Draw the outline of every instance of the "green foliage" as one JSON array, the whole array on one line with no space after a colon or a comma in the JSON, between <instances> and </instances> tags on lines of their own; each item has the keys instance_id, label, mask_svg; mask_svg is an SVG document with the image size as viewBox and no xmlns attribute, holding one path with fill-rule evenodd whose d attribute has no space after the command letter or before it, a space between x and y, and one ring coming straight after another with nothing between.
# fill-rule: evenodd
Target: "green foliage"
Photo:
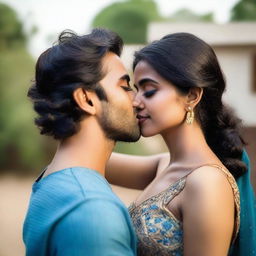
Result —
<instances>
[{"instance_id":1,"label":"green foliage","mask_svg":"<svg viewBox=\"0 0 256 256\"><path fill-rule=\"evenodd\" d=\"M11 8L4 4L0 4L0 110L0 161L1 171L12 169L28 171L41 166L46 157L46 153L42 153L45 141L43 140L33 122L34 116L34 111L27 97L27 92L33 77L35 63L25 47L26 41L26 36L23 32L22 24L17 18L16 14Z\"/></svg>"},{"instance_id":2,"label":"green foliage","mask_svg":"<svg viewBox=\"0 0 256 256\"><path fill-rule=\"evenodd\" d=\"M176 12L171 16L170 16L169 20L175 22L214 22L214 16L212 12L201 15L199 15L188 9L184 8L184 9L179 10Z\"/></svg>"},{"instance_id":3,"label":"green foliage","mask_svg":"<svg viewBox=\"0 0 256 256\"><path fill-rule=\"evenodd\" d=\"M149 22L161 20L156 4L153 0L130 0L123 2L117 2L112 4L108 6L99 13L94 19L92 25L94 27L102 27L110 29L114 31L120 35L123 39L126 44L141 44L146 43L146 38L147 26Z\"/></svg>"},{"instance_id":4,"label":"green foliage","mask_svg":"<svg viewBox=\"0 0 256 256\"><path fill-rule=\"evenodd\" d=\"M255 21L256 19L256 0L241 0L232 8L231 13L231 21Z\"/></svg>"},{"instance_id":5,"label":"green foliage","mask_svg":"<svg viewBox=\"0 0 256 256\"><path fill-rule=\"evenodd\" d=\"M115 152L127 154L136 155L148 155L149 153L148 151L143 144L139 141L140 142L133 143L121 142L117 142L115 147L114 150Z\"/></svg>"},{"instance_id":6,"label":"green foliage","mask_svg":"<svg viewBox=\"0 0 256 256\"><path fill-rule=\"evenodd\" d=\"M26 42L26 38L22 30L22 26L21 22L17 19L17 16L15 12L8 6L4 4L0 3L0 49L11 48L22 46L24 46Z\"/></svg>"},{"instance_id":7,"label":"green foliage","mask_svg":"<svg viewBox=\"0 0 256 256\"><path fill-rule=\"evenodd\" d=\"M25 49L26 48L18 48L20 49L2 51L0 57L0 125L1 123L0 130L0 164L2 167L17 168L15 167L31 168L41 164L43 157L40 152L42 143L41 139L36 128L33 124L33 119L34 115L32 107L26 95L31 82L32 75L34 67L34 62Z\"/></svg>"}]
</instances>

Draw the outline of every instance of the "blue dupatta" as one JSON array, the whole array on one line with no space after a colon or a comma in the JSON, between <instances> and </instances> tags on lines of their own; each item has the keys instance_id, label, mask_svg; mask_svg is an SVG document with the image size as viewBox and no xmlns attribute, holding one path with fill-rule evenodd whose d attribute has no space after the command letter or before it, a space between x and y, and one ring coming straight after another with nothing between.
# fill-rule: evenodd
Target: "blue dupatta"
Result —
<instances>
[{"instance_id":1,"label":"blue dupatta","mask_svg":"<svg viewBox=\"0 0 256 256\"><path fill-rule=\"evenodd\" d=\"M247 166L248 171L243 175L239 177L236 181L239 189L240 195L240 204L241 208L240 223L240 227L237 239L231 248L230 247L229 256L256 256L256 202L254 192L250 180L250 163L249 158L245 150L243 153L242 160Z\"/></svg>"}]
</instances>

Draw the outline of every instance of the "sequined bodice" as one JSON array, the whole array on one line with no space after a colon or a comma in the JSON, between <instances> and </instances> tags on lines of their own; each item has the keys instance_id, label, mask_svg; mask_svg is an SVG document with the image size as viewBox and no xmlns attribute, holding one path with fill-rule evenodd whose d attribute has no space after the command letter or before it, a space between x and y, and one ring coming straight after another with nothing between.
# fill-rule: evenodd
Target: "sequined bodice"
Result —
<instances>
[{"instance_id":1,"label":"sequined bodice","mask_svg":"<svg viewBox=\"0 0 256 256\"><path fill-rule=\"evenodd\" d=\"M129 211L137 234L138 242L138 256L171 256L183 256L183 231L182 222L177 219L167 207L168 203L184 189L187 176L185 176L170 186L170 187L156 195L147 199L137 206L133 203L129 208ZM236 183L232 175L228 171L221 167L216 166L225 173L232 187L234 195L236 207L236 226L233 239L236 237L239 227L240 206L239 193Z\"/></svg>"}]
</instances>

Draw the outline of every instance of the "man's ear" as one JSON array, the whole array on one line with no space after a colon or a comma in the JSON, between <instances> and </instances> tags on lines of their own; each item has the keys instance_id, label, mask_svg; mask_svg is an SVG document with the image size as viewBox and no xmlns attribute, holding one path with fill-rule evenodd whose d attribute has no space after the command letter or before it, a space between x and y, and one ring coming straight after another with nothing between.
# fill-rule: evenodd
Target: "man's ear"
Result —
<instances>
[{"instance_id":1,"label":"man's ear","mask_svg":"<svg viewBox=\"0 0 256 256\"><path fill-rule=\"evenodd\" d=\"M191 106L192 108L196 108L195 107L200 101L202 97L203 93L203 88L197 87L192 87L189 92L186 97L187 98L186 100L186 104L187 106Z\"/></svg>"},{"instance_id":2,"label":"man's ear","mask_svg":"<svg viewBox=\"0 0 256 256\"><path fill-rule=\"evenodd\" d=\"M95 94L96 93L87 91L82 88L77 88L73 93L73 97L79 107L87 113L91 115L95 115L96 113L96 109L93 103L93 102L95 98Z\"/></svg>"}]
</instances>

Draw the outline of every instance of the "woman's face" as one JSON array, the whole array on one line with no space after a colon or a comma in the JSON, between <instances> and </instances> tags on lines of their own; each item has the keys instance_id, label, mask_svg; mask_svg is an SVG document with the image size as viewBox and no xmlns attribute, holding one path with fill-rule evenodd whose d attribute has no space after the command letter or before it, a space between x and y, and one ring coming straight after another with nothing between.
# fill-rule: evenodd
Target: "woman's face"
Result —
<instances>
[{"instance_id":1,"label":"woman's face","mask_svg":"<svg viewBox=\"0 0 256 256\"><path fill-rule=\"evenodd\" d=\"M164 135L165 133L178 128L184 123L186 112L186 96L182 95L173 85L162 77L145 61L140 61L135 68L134 73L135 86L138 91L134 100L135 105L138 109L138 117L142 135L146 137L158 134Z\"/></svg>"}]
</instances>

